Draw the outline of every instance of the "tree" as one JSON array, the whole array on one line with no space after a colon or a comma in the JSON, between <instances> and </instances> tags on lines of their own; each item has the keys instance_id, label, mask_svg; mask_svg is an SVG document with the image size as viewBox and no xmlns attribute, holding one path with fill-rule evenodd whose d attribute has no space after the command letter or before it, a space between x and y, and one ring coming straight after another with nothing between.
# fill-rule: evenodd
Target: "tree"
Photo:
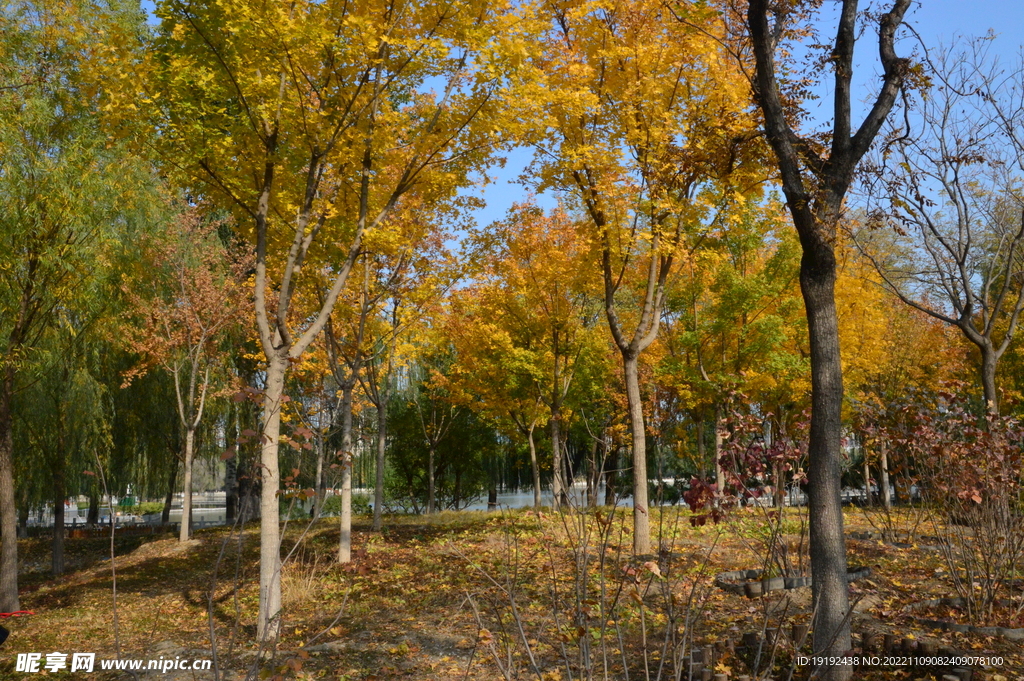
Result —
<instances>
[{"instance_id":1,"label":"tree","mask_svg":"<svg viewBox=\"0 0 1024 681\"><path fill-rule=\"evenodd\" d=\"M962 349L957 348L950 332L938 321L902 303L887 291L882 280L869 261L858 256L855 247L844 240L840 245L840 265L837 278L836 303L842 346L845 391L850 424L861 450L866 489L876 480L882 507L890 511L894 479L900 477L899 485L911 485L912 471L895 456L886 431L915 394L937 394L942 382L957 378L962 371ZM877 479L871 475L872 466L878 471Z\"/></svg>"},{"instance_id":2,"label":"tree","mask_svg":"<svg viewBox=\"0 0 1024 681\"><path fill-rule=\"evenodd\" d=\"M436 490L436 457L439 444L446 438L458 414L459 407L451 398L443 380L438 380L449 369L452 359L451 349L435 341L431 343L428 338L426 344L420 342L415 361L409 368L409 392L424 443L428 449L426 514L432 514L438 510Z\"/></svg>"},{"instance_id":3,"label":"tree","mask_svg":"<svg viewBox=\"0 0 1024 681\"><path fill-rule=\"evenodd\" d=\"M590 263L592 252L583 227L561 207L547 214L531 204L512 207L508 218L477 233L473 237L475 257L484 263L478 278L479 301L483 308L478 314L506 334L532 380L531 395L547 407L551 446L553 507L559 508L572 481L568 478L563 453L568 427L566 404L578 367L589 360L600 344L594 335L599 291L597 276ZM532 429L535 419L521 418L522 409L512 409L509 413L532 442Z\"/></svg>"},{"instance_id":4,"label":"tree","mask_svg":"<svg viewBox=\"0 0 1024 681\"><path fill-rule=\"evenodd\" d=\"M746 15L755 66L753 82L756 101L764 117L765 135L774 152L782 186L802 248L800 283L807 316L811 359L812 406L809 447L810 546L814 605L814 650L820 655L837 658L851 647L845 542L840 494L841 488L843 380L835 299L836 262L835 247L843 204L858 165L877 135L911 72L910 62L896 55L894 42L911 0L895 0L888 12L878 15L879 53L883 72L881 86L861 124L854 129L852 120L853 62L857 33L858 1L842 0L836 36L821 64L832 68L834 89L831 130L825 143L813 135L799 135L794 127L802 112L792 89L803 86L784 80L790 65L776 62L782 46L803 36L816 3L799 3L794 6L775 6L767 0L750 0ZM834 681L851 678L851 667L826 665L822 677Z\"/></svg>"},{"instance_id":5,"label":"tree","mask_svg":"<svg viewBox=\"0 0 1024 681\"><path fill-rule=\"evenodd\" d=\"M544 422L546 410L536 386L538 379L531 354L516 344L504 323L508 317L497 316L482 288L472 287L452 294L445 320L445 335L454 348L456 360L441 379L454 402L489 420L511 440L520 435L528 441L534 507L539 510L541 506L541 473L535 437L536 428Z\"/></svg>"},{"instance_id":6,"label":"tree","mask_svg":"<svg viewBox=\"0 0 1024 681\"><path fill-rule=\"evenodd\" d=\"M51 575L64 575L65 503L83 488L82 472L96 468L96 456L105 456L111 449L112 413L107 385L103 384L104 367L101 358L112 349L98 331L111 325L109 288L94 280L76 289L75 295L65 299L48 324L35 350L32 363L23 365L21 372L26 379L17 399L18 415L15 439L18 451L35 454L30 457L20 455L17 470L19 487L33 486L38 491L28 496L51 501L53 510L53 531L51 543Z\"/></svg>"},{"instance_id":7,"label":"tree","mask_svg":"<svg viewBox=\"0 0 1024 681\"><path fill-rule=\"evenodd\" d=\"M797 282L799 247L783 214L784 209L775 199L763 203L751 201L733 211L729 229L704 240L701 250L688 260L681 273L681 280L666 301L664 347L657 371L662 391L686 405L696 430L697 457L701 468L706 460L706 425L710 422L714 429L713 461L717 494L724 494L725 478L721 463L725 414L738 406L728 404L730 394L737 391L749 397L761 413L784 419L782 411L797 412L807 390L806 379L805 338Z\"/></svg>"},{"instance_id":8,"label":"tree","mask_svg":"<svg viewBox=\"0 0 1024 681\"><path fill-rule=\"evenodd\" d=\"M632 437L634 552L643 555L651 551L647 495L646 429L639 375L639 356L657 339L667 286L687 251L718 221L709 206L719 205L721 193L752 190L739 177L753 127L746 113L747 87L734 65L724 58L716 38L724 30L715 7L687 6L693 26L675 20L664 3L651 0L550 4L546 9L552 26L545 48L543 65L552 91L548 115L552 134L541 147L539 160L541 184L567 190L589 222L602 277L605 315L623 365Z\"/></svg>"},{"instance_id":9,"label":"tree","mask_svg":"<svg viewBox=\"0 0 1024 681\"><path fill-rule=\"evenodd\" d=\"M12 420L15 395L25 384L19 377L47 328L55 321L54 313L92 273L84 261L101 235L124 224L139 206L149 182L136 163L123 157L121 145L109 145L96 124L96 97L86 77L87 63L95 48L94 34L83 27L102 18L99 9L71 2L57 7L27 2L8 4L0 19L0 209L0 611L18 611L17 568L17 516L12 455ZM111 13L102 19L128 23L124 16Z\"/></svg>"},{"instance_id":10,"label":"tree","mask_svg":"<svg viewBox=\"0 0 1024 681\"><path fill-rule=\"evenodd\" d=\"M328 364L336 385L341 394L332 415L331 429L335 430L340 426L341 441L340 462L336 464L341 467L341 506L339 516L340 526L338 556L338 563L346 563L351 561L351 519L353 427L353 412L355 400L355 389L360 379L365 357L364 342L368 320L383 293L378 293L371 297L369 291L369 265L365 261L355 318L347 329L347 333L342 331L341 313L352 313L351 309L335 310L325 327L324 345Z\"/></svg>"},{"instance_id":11,"label":"tree","mask_svg":"<svg viewBox=\"0 0 1024 681\"><path fill-rule=\"evenodd\" d=\"M231 210L255 248L255 321L266 364L262 435L261 566L258 635L261 640L274 639L279 629L281 563L278 497L280 482L278 454L282 397L289 364L301 358L325 325L370 234L389 232L396 209L414 195L421 210L431 211L453 200L456 190L528 119L518 105L529 106L520 66L534 25L515 16L510 5L483 0L452 6L405 2L303 2L284 5L242 0L202 5L169 0L157 4L162 27L148 54L138 58L135 72L110 96L112 110L142 100L160 133L153 137L161 155L183 183L218 206ZM292 320L297 291L321 285L319 309Z\"/></svg>"},{"instance_id":12,"label":"tree","mask_svg":"<svg viewBox=\"0 0 1024 681\"><path fill-rule=\"evenodd\" d=\"M880 222L894 226L893 243L861 233L858 241L890 289L904 303L958 329L980 354L979 370L986 411L995 417L999 412L999 395L996 383L997 365L1014 338L1024 303L1024 137L1019 133L1024 117L1018 105L1024 90L1020 81L1023 65L1006 73L985 54L985 42L978 41L967 53L946 49L931 62L935 86L914 99L913 115L904 118L905 123L893 126L884 156L877 161L879 181L874 188L886 204L870 214L876 228Z\"/></svg>"},{"instance_id":13,"label":"tree","mask_svg":"<svg viewBox=\"0 0 1024 681\"><path fill-rule=\"evenodd\" d=\"M222 350L225 334L241 321L248 308L248 293L244 285L251 262L235 253L222 242L218 222L204 222L197 209L189 209L173 218L165 233L151 236L143 256L147 264L144 280L125 284L131 313L139 322L126 332L130 349L142 357L142 363L127 374L125 385L154 366L160 366L174 381L177 413L182 431L183 501L179 540L184 542L191 538L192 478L196 431L202 420L214 370Z\"/></svg>"}]
</instances>

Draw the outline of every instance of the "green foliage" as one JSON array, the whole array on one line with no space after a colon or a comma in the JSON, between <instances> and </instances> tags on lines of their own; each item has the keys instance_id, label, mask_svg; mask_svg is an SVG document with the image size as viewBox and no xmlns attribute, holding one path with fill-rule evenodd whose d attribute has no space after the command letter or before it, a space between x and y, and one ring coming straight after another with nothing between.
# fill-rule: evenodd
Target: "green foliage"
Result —
<instances>
[{"instance_id":1,"label":"green foliage","mask_svg":"<svg viewBox=\"0 0 1024 681\"><path fill-rule=\"evenodd\" d=\"M372 514L371 498L368 494L358 493L352 493L352 513L355 515L368 515ZM327 516L336 516L340 515L341 509L341 498L340 494L336 494L327 497L322 506L321 511L322 515Z\"/></svg>"},{"instance_id":2,"label":"green foliage","mask_svg":"<svg viewBox=\"0 0 1024 681\"><path fill-rule=\"evenodd\" d=\"M484 492L488 482L488 460L497 456L499 449L497 434L489 424L471 411L461 410L455 414L451 426L443 439L438 443L435 454L436 497L438 509L459 509ZM392 434L388 454L389 465L385 486L385 502L388 507L404 511L418 512L426 507L429 450L421 431L415 406L402 400L394 400L389 418Z\"/></svg>"},{"instance_id":3,"label":"green foliage","mask_svg":"<svg viewBox=\"0 0 1024 681\"><path fill-rule=\"evenodd\" d=\"M9 3L0 19L0 268L0 364L10 372L17 416L14 437L18 451L33 454L17 457L15 468L19 504L50 503L67 494L95 491L96 479L81 479L81 472L103 465L113 492L126 487L135 461L118 460L122 453L111 446L115 414L112 397L120 384L112 329L119 306L116 281L134 235L151 227L160 212L154 180L143 158L128 156L123 146L109 140L100 127L92 68L97 33L88 26L105 21L130 25L135 17L122 16L119 9L72 2L55 6L24 2Z\"/></svg>"},{"instance_id":4,"label":"green foliage","mask_svg":"<svg viewBox=\"0 0 1024 681\"><path fill-rule=\"evenodd\" d=\"M164 506L164 502L144 502L132 508L134 513L141 514L147 514L162 513Z\"/></svg>"}]
</instances>

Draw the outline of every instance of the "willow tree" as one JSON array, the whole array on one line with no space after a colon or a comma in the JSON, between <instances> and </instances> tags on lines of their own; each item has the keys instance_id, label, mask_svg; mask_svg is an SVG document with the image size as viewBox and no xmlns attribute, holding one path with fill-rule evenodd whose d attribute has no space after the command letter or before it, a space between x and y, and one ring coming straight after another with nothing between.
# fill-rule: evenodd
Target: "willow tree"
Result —
<instances>
[{"instance_id":1,"label":"willow tree","mask_svg":"<svg viewBox=\"0 0 1024 681\"><path fill-rule=\"evenodd\" d=\"M390 231L394 212L413 196L426 211L449 202L528 116L516 107L532 100L520 78L522 57L529 52L531 22L513 12L511 3L476 0L446 3L387 0L270 3L243 0L204 4L167 0L157 5L160 27L144 54L127 54L119 65L131 64L129 78L120 77L111 89L110 111L143 105L154 126L150 141L176 179L215 206L229 210L255 250L255 324L265 360L262 430L261 562L258 637L264 640L278 635L281 588L278 455L282 401L288 366L300 360L324 327L370 234ZM298 298L322 301L318 309L297 309Z\"/></svg>"},{"instance_id":2,"label":"willow tree","mask_svg":"<svg viewBox=\"0 0 1024 681\"><path fill-rule=\"evenodd\" d=\"M651 551L647 503L646 432L639 376L640 355L657 339L667 287L679 266L706 233L722 226L714 209L723 194L748 190L738 176L754 125L745 112L750 97L747 83L717 42L724 31L717 9L703 3L686 3L687 22L678 21L665 3L655 0L596 0L547 4L550 24L543 63L552 90L548 121L552 134L542 148L541 184L566 189L588 217L603 279L604 308L611 334L621 356L627 393L633 462L634 552L645 555Z\"/></svg>"},{"instance_id":3,"label":"willow tree","mask_svg":"<svg viewBox=\"0 0 1024 681\"><path fill-rule=\"evenodd\" d=\"M0 611L18 611L16 523L17 519L13 462L13 401L25 384L21 377L46 330L57 320L52 313L63 306L93 274L88 255L96 252L100 238L125 222L125 217L138 208L147 182L134 163L125 161L119 146L109 144L96 125L96 97L88 85L88 60L96 47L95 34L85 27L101 18L98 8L72 2L51 7L44 3L12 2L0 14ZM104 17L115 23L124 17Z\"/></svg>"},{"instance_id":4,"label":"willow tree","mask_svg":"<svg viewBox=\"0 0 1024 681\"><path fill-rule=\"evenodd\" d=\"M795 52L792 44L808 36L820 3L809 1L778 6L766 0L750 0L746 20L756 66L754 76L755 98L764 116L765 135L774 152L782 187L802 248L800 283L807 318L810 344L812 407L809 448L810 550L813 582L815 654L838 660L851 646L846 554L841 503L842 427L843 381L835 295L837 234L845 200L856 170L890 112L911 70L909 61L896 55L894 42L911 0L895 0L886 13L859 14L857 0L842 0L835 37L820 63L832 73L832 126L826 135L799 134L794 126L804 113L794 95L806 87L805 81L792 82L791 76L805 77L789 60ZM877 22L879 58L883 72L880 85L862 121L855 126L852 109L855 42L870 23ZM821 677L832 681L851 678L850 666L825 664Z\"/></svg>"}]
</instances>

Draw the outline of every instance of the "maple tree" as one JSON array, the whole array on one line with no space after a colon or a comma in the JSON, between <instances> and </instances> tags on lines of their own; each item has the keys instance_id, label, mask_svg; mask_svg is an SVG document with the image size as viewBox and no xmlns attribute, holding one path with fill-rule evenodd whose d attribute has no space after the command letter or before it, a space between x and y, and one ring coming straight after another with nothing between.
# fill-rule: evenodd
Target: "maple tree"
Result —
<instances>
[{"instance_id":1,"label":"maple tree","mask_svg":"<svg viewBox=\"0 0 1024 681\"><path fill-rule=\"evenodd\" d=\"M133 72L109 90L108 111L137 106L139 98L159 133L152 138L180 181L230 212L255 248L255 320L266 363L262 434L261 608L257 626L261 639L275 638L280 607L279 447L281 404L289 364L300 359L323 329L371 233L388 234L395 209L413 194L427 211L451 201L456 191L517 128L530 99L520 63L529 50L533 24L514 14L510 5L482 0L449 7L416 2L307 2L285 5L239 0L213 5L197 5L168 0L156 6L162 25L144 55L120 61L133 64ZM299 320L289 321L298 290L323 285L320 308Z\"/></svg>"},{"instance_id":2,"label":"maple tree","mask_svg":"<svg viewBox=\"0 0 1024 681\"><path fill-rule=\"evenodd\" d=\"M536 375L529 355L515 345L513 338L503 323L508 317L494 317L495 312L479 287L454 292L450 297L448 313L445 317L445 333L458 359L440 380L454 402L488 419L513 439L517 436L526 437L529 454L534 508L541 508L541 469L535 437L536 428L544 423L546 412L536 384Z\"/></svg>"},{"instance_id":3,"label":"maple tree","mask_svg":"<svg viewBox=\"0 0 1024 681\"><path fill-rule=\"evenodd\" d=\"M144 360L126 375L126 384L156 365L173 377L177 412L182 430L183 502L179 541L187 541L191 536L192 478L196 431L202 420L215 369L220 359L225 334L247 314L249 293L244 283L252 261L232 253L231 247L225 247L218 232L220 224L214 221L204 222L197 209L190 209L175 217L165 233L153 235L145 246L146 279L125 284L131 314L139 321L125 333L128 346Z\"/></svg>"},{"instance_id":4,"label":"maple tree","mask_svg":"<svg viewBox=\"0 0 1024 681\"><path fill-rule=\"evenodd\" d=\"M333 464L341 467L341 499L338 562L345 563L351 560L351 506L352 484L351 476L352 426L355 387L358 383L364 360L364 340L367 321L375 301L368 298L368 267L365 263L354 327L345 335L336 330L335 313L325 326L324 343L328 365L341 396L334 414L335 427L340 425L341 437L340 462Z\"/></svg>"},{"instance_id":5,"label":"maple tree","mask_svg":"<svg viewBox=\"0 0 1024 681\"><path fill-rule=\"evenodd\" d=\"M551 23L542 64L552 93L547 114L551 134L540 146L537 172L542 187L564 188L588 218L602 276L605 316L623 364L632 438L634 549L637 554L650 553L645 420L638 372L640 356L658 336L666 290L675 271L695 244L725 216L713 210L723 192L731 194L744 187L740 170L752 157L746 150L754 127L747 114L747 83L720 48L719 37L724 29L715 6L688 6L689 23L678 22L664 3L641 0L613 2L550 3L544 6Z\"/></svg>"},{"instance_id":6,"label":"maple tree","mask_svg":"<svg viewBox=\"0 0 1024 681\"><path fill-rule=\"evenodd\" d=\"M327 327L326 344L328 363L342 394L337 415L341 422L341 456L342 490L341 513L342 535L339 547L339 562L350 560L352 436L352 405L357 384L375 409L377 422L375 457L374 512L373 529L380 532L383 521L385 460L388 434L387 421L397 370L408 361L409 350L406 338L412 328L421 322L423 315L452 284L459 271L443 242L447 234L439 226L414 210L403 210L393 228L400 238L380 238L374 234L367 240L361 263L362 267L358 311L345 321L340 318L343 311L337 310Z\"/></svg>"},{"instance_id":7,"label":"maple tree","mask_svg":"<svg viewBox=\"0 0 1024 681\"><path fill-rule=\"evenodd\" d=\"M536 415L528 416L531 398L546 406L551 445L553 505L557 508L562 504L569 484L563 453L567 428L566 401L573 386L577 368L591 359L601 346L594 333L599 293L596 273L589 265L593 254L582 227L561 208L546 214L534 205L519 205L512 208L507 219L489 226L473 236L474 257L481 261L481 271L476 277L479 309L476 314L508 339L506 350L530 383L526 385L525 404L507 411L532 444L532 430L537 424Z\"/></svg>"}]
</instances>

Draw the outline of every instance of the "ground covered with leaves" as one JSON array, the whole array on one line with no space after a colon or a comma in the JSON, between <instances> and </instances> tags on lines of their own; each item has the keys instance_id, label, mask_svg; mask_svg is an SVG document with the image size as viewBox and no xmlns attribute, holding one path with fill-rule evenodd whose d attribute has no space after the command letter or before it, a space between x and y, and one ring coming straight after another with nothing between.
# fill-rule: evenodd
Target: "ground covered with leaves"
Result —
<instances>
[{"instance_id":1,"label":"ground covered with leaves","mask_svg":"<svg viewBox=\"0 0 1024 681\"><path fill-rule=\"evenodd\" d=\"M202 530L187 544L159 536L115 538L116 627L109 539L68 540L69 573L57 581L48 577L48 544L42 539L22 542L22 607L36 614L7 621L11 633L0 666L0 678L32 678L15 670L16 653L95 652L99 658L214 658L220 679L537 679L652 679L701 678L693 659L707 654L708 668L736 679L755 670L765 679L804 679L810 670L798 661L800 628L810 620L810 587L783 590L752 598L718 589L714 577L726 571L756 569L771 575L805 568L806 518L797 510L773 521L762 509L735 511L723 522L693 526L685 509L654 510L653 524L660 553L635 559L630 553L629 514L603 509L586 513L468 512L388 519L384 533L371 533L368 524L356 522L353 562L340 566L335 559L339 530L335 519L288 525L284 552L282 636L275 649L261 649L254 641L258 593L258 526ZM871 567L871 575L851 583L857 646L865 633L977 655L1002 658L1001 664L973 665L974 680L1024 680L1024 644L998 636L936 631L908 607L925 600L952 595L941 554L911 534L899 542L849 538L850 564ZM941 678L939 669L885 664L855 670L859 679ZM214 679L214 673L173 672L141 674L144 679ZM854 509L847 513L848 533L872 530L865 515ZM64 678L118 678L114 672L74 673L65 670L45 673Z\"/></svg>"}]
</instances>

